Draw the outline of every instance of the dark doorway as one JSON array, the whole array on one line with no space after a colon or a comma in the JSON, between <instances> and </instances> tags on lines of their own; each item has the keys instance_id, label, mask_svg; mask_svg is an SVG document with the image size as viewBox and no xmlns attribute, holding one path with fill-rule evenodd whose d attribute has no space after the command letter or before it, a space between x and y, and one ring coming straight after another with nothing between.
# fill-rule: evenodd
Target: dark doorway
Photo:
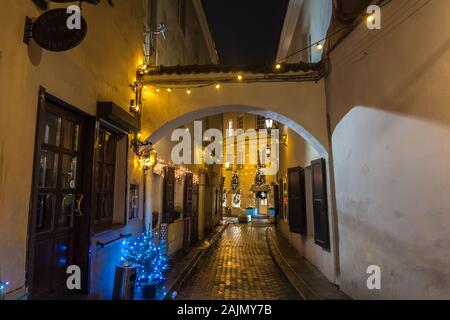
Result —
<instances>
[{"instance_id":1,"label":"dark doorway","mask_svg":"<svg viewBox=\"0 0 450 320\"><path fill-rule=\"evenodd\" d=\"M191 232L192 238L192 242L195 243L198 241L198 211L199 191L199 184L193 184L192 193L192 228Z\"/></svg>"},{"instance_id":2,"label":"dark doorway","mask_svg":"<svg viewBox=\"0 0 450 320\"><path fill-rule=\"evenodd\" d=\"M92 133L89 128L91 123L88 118L69 109L65 104L50 96L42 89L40 93L36 137L34 172L29 230L29 239L27 273L27 280L30 287L33 299L50 298L64 298L67 293L67 267L73 265L79 266L81 270L82 282L82 293L87 291L89 232L89 212L90 168L88 159L90 154L89 136Z\"/></svg>"}]
</instances>

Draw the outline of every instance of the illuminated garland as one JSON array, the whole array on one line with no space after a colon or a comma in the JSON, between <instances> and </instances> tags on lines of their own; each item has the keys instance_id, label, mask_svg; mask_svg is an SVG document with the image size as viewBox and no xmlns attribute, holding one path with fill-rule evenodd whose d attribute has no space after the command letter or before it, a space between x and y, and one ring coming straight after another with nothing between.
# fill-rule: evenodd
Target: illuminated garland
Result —
<instances>
[{"instance_id":1,"label":"illuminated garland","mask_svg":"<svg viewBox=\"0 0 450 320\"><path fill-rule=\"evenodd\" d=\"M199 175L195 174L193 176L193 184L195 185L199 185L200 183L200 179Z\"/></svg>"},{"instance_id":2,"label":"illuminated garland","mask_svg":"<svg viewBox=\"0 0 450 320\"><path fill-rule=\"evenodd\" d=\"M158 175L162 177L164 177L164 171L167 165L164 162L160 160L159 159L157 163L153 168L153 173Z\"/></svg>"},{"instance_id":3,"label":"illuminated garland","mask_svg":"<svg viewBox=\"0 0 450 320\"><path fill-rule=\"evenodd\" d=\"M194 184L198 185L200 181L200 178L198 174L194 174L193 173L192 171L186 168L181 166L177 166L170 164L165 163L163 160L158 160L156 164L154 165L153 169L153 173L162 177L166 176L165 175L165 168L170 167L175 168L175 176L176 180L180 181L184 179L187 174L192 174L193 174L193 182Z\"/></svg>"},{"instance_id":4,"label":"illuminated garland","mask_svg":"<svg viewBox=\"0 0 450 320\"><path fill-rule=\"evenodd\" d=\"M9 283L10 282L6 282L0 281L0 300L2 300L4 295L4 290L8 287Z\"/></svg>"},{"instance_id":5,"label":"illuminated garland","mask_svg":"<svg viewBox=\"0 0 450 320\"><path fill-rule=\"evenodd\" d=\"M175 178L179 181L183 180L185 176L189 173L193 173L191 171L181 166L177 166L175 169Z\"/></svg>"},{"instance_id":6,"label":"illuminated garland","mask_svg":"<svg viewBox=\"0 0 450 320\"><path fill-rule=\"evenodd\" d=\"M137 272L136 289L141 290L145 284L154 284L158 285L163 284L166 278L166 272L168 268L168 262L166 246L166 241L162 240L157 246L154 242L151 233L147 233L145 232L138 236L135 241L128 242L124 241L123 255L121 261L131 263L137 267Z\"/></svg>"}]
</instances>

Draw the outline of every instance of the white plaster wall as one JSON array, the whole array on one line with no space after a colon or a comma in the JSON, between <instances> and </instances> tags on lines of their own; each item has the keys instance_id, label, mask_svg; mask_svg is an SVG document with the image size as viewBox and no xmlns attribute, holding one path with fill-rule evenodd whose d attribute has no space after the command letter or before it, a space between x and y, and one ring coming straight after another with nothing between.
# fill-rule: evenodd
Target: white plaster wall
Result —
<instances>
[{"instance_id":1,"label":"white plaster wall","mask_svg":"<svg viewBox=\"0 0 450 320\"><path fill-rule=\"evenodd\" d=\"M184 224L184 219L180 219L175 221L175 222L168 225L168 255L172 255L179 251L183 246Z\"/></svg>"},{"instance_id":2,"label":"white plaster wall","mask_svg":"<svg viewBox=\"0 0 450 320\"><path fill-rule=\"evenodd\" d=\"M158 175L154 174L153 173L152 180L153 178L151 191L152 205L152 212L157 211L160 215L160 220L163 208L163 180L164 178ZM158 221L159 224L162 221Z\"/></svg>"},{"instance_id":3,"label":"white plaster wall","mask_svg":"<svg viewBox=\"0 0 450 320\"><path fill-rule=\"evenodd\" d=\"M322 58L323 50L319 50L314 46L308 49L304 49L314 43L319 42L324 45L326 43L322 40L326 38L328 29L332 15L333 8L333 4L332 0L290 0L284 24L277 56L277 61L283 61L291 63L295 63L299 61L310 62L319 62ZM292 56L285 60L283 59L288 56Z\"/></svg>"},{"instance_id":4,"label":"white plaster wall","mask_svg":"<svg viewBox=\"0 0 450 320\"><path fill-rule=\"evenodd\" d=\"M326 82L329 115L331 120L333 153L336 182L336 193L339 222L341 289L354 298L375 299L450 299L450 144L450 92L448 88L450 81L450 1L413 1L397 0L382 9L382 31L368 31L363 24L331 54L333 70ZM374 264L380 266L382 273L381 290L369 291L366 286L366 267Z\"/></svg>"},{"instance_id":5,"label":"white plaster wall","mask_svg":"<svg viewBox=\"0 0 450 320\"><path fill-rule=\"evenodd\" d=\"M301 166L305 169L305 178L307 210L307 227L308 231L306 236L296 233L290 232L289 221L280 220L280 230L282 234L289 242L301 255L315 266L326 278L335 283L337 280L337 275L335 269L334 252L335 244L333 240L333 219L329 215L331 247L331 250L325 250L321 247L315 244L314 237L314 216L312 200L311 161L317 159L321 158L320 154L306 141L286 126L282 132L288 135L287 146L280 145L280 166L279 177L282 179L287 179L287 169Z\"/></svg>"}]
</instances>

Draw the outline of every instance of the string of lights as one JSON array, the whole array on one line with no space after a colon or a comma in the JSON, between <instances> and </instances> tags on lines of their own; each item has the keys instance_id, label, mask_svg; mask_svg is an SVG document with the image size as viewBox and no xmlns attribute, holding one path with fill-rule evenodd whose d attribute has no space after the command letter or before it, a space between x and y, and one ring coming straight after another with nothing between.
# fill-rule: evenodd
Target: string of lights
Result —
<instances>
[{"instance_id":1,"label":"string of lights","mask_svg":"<svg viewBox=\"0 0 450 320\"><path fill-rule=\"evenodd\" d=\"M367 21L371 22L374 18L373 14L364 14L356 19L350 24L338 29L325 37L299 50L294 52L279 60L280 62L285 61L290 58L303 52L314 47L318 50L322 50L324 47L324 45L327 41L343 32L343 31L347 31L351 30L358 25L363 21ZM392 0L381 0L376 4L381 8L385 6L392 2Z\"/></svg>"},{"instance_id":2,"label":"string of lights","mask_svg":"<svg viewBox=\"0 0 450 320\"><path fill-rule=\"evenodd\" d=\"M1 281L0 279L0 299L1 301L4 295L4 290L8 287L9 283L10 282Z\"/></svg>"},{"instance_id":3,"label":"string of lights","mask_svg":"<svg viewBox=\"0 0 450 320\"><path fill-rule=\"evenodd\" d=\"M136 289L141 290L146 284L152 284L159 285L163 284L166 278L165 272L168 270L168 262L166 245L166 241L160 241L158 245L155 243L151 233L145 232L138 236L136 240L128 242L124 241L123 244L123 254L121 260L134 265L137 267Z\"/></svg>"},{"instance_id":4,"label":"string of lights","mask_svg":"<svg viewBox=\"0 0 450 320\"><path fill-rule=\"evenodd\" d=\"M142 91L151 86L157 94L162 91L169 93L175 90L180 91L185 91L187 95L191 95L194 90L210 87L214 87L218 90L222 88L222 84L231 83L249 83L272 82L282 82L293 81L297 82L306 81L318 81L324 77L328 71L328 67L327 59L322 59L322 68L309 73L299 74L286 74L284 71L287 60L307 50L314 48L319 51L324 50L326 44L333 38L345 32L343 36L335 42L338 43L344 38L358 25L364 20L370 21L374 19L374 14L363 14L358 18L354 19L351 23L329 34L325 37L296 51L293 52L277 61L270 72L266 72L261 76L248 76L243 72L228 71L235 74L232 76L214 80L208 79L185 79L155 80L151 81L142 79L150 74L153 69L145 64L138 66L138 78L132 86L136 94L136 100L131 103L130 111L136 115L140 116L142 112L141 104L142 96ZM376 5L383 7L392 2L392 0L379 0ZM336 45L327 49L331 51ZM205 68L208 66L199 66Z\"/></svg>"}]
</instances>

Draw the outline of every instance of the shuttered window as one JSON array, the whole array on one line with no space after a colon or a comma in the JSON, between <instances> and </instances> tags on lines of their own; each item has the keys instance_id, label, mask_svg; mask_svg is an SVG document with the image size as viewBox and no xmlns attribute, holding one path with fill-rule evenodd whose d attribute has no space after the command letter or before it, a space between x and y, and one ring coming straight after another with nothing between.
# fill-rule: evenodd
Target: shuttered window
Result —
<instances>
[{"instance_id":1,"label":"shuttered window","mask_svg":"<svg viewBox=\"0 0 450 320\"><path fill-rule=\"evenodd\" d=\"M299 167L288 169L288 218L291 232L299 233L307 236L306 204L305 187L305 173L304 168Z\"/></svg>"},{"instance_id":2,"label":"shuttered window","mask_svg":"<svg viewBox=\"0 0 450 320\"><path fill-rule=\"evenodd\" d=\"M166 167L165 170L164 180L163 201L163 206L162 223L172 223L172 216L175 210L175 201L174 197L175 189L175 168L171 167Z\"/></svg>"},{"instance_id":3,"label":"shuttered window","mask_svg":"<svg viewBox=\"0 0 450 320\"><path fill-rule=\"evenodd\" d=\"M314 221L314 231L315 243L326 249L330 249L329 223L328 214L327 195L326 172L325 159L319 159L311 162L312 174L312 189L313 199Z\"/></svg>"}]
</instances>

